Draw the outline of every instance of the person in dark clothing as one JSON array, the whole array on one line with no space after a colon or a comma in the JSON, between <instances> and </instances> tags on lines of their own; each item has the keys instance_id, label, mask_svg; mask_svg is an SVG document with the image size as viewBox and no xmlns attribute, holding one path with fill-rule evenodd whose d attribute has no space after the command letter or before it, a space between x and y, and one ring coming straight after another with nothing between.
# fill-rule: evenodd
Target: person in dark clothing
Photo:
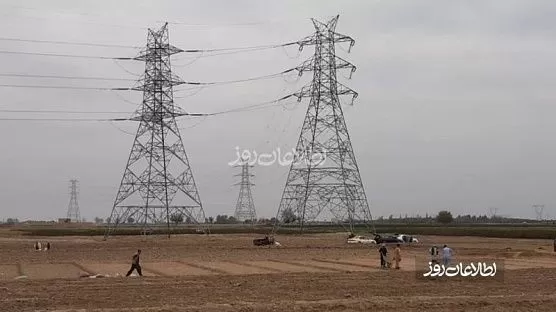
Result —
<instances>
[{"instance_id":1,"label":"person in dark clothing","mask_svg":"<svg viewBox=\"0 0 556 312\"><path fill-rule=\"evenodd\" d=\"M126 277L132 275L130 274L134 271L132 270L137 270L139 276L142 276L142 273L140 264L140 258L141 250L138 250L136 254L133 256L132 260L132 264L130 270L127 272Z\"/></svg>"},{"instance_id":2,"label":"person in dark clothing","mask_svg":"<svg viewBox=\"0 0 556 312\"><path fill-rule=\"evenodd\" d=\"M430 262L433 264L437 264L438 262L438 256L439 252L437 246L435 245L431 247L429 251L430 253L430 258L431 258Z\"/></svg>"},{"instance_id":3,"label":"person in dark clothing","mask_svg":"<svg viewBox=\"0 0 556 312\"><path fill-rule=\"evenodd\" d=\"M388 252L386 247L383 243L379 249L380 257L380 262L381 268L387 268L387 260L386 262L387 252Z\"/></svg>"}]
</instances>

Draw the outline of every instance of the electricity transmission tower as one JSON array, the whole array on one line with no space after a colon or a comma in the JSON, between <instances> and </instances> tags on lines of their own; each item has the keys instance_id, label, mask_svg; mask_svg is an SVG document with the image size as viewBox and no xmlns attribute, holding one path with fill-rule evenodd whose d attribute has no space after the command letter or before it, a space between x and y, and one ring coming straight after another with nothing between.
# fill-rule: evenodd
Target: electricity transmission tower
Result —
<instances>
[{"instance_id":1,"label":"electricity transmission tower","mask_svg":"<svg viewBox=\"0 0 556 312\"><path fill-rule=\"evenodd\" d=\"M186 113L174 105L172 88L185 82L171 72L170 56L184 51L169 44L167 22L160 30L148 29L147 47L133 59L145 62L145 71L138 85L132 90L143 91L143 102L132 119L139 122L138 129L112 210L105 235L105 239L120 225L126 223L137 226L142 226L143 232L151 231L157 225L166 225L168 237L170 236L170 222L182 222L201 225L205 222L204 211L175 117Z\"/></svg>"},{"instance_id":2,"label":"electricity transmission tower","mask_svg":"<svg viewBox=\"0 0 556 312\"><path fill-rule=\"evenodd\" d=\"M544 205L540 205L536 204L538 205L533 205L533 209L535 210L537 221L539 221L543 220L543 215Z\"/></svg>"},{"instance_id":3,"label":"electricity transmission tower","mask_svg":"<svg viewBox=\"0 0 556 312\"><path fill-rule=\"evenodd\" d=\"M70 187L69 185L70 193L70 201L68 206L67 215L67 219L68 219L73 223L77 223L81 222L80 212L78 203L77 198L78 190L77 186L78 180L72 179L74 180L70 180Z\"/></svg>"},{"instance_id":4,"label":"electricity transmission tower","mask_svg":"<svg viewBox=\"0 0 556 312\"><path fill-rule=\"evenodd\" d=\"M496 207L489 207L490 215L492 219L496 218L498 215L497 216L498 208Z\"/></svg>"},{"instance_id":5,"label":"electricity transmission tower","mask_svg":"<svg viewBox=\"0 0 556 312\"><path fill-rule=\"evenodd\" d=\"M244 222L248 220L254 224L256 217L256 213L253 199L251 190L251 186L255 186L249 179L255 175L249 173L249 168L252 168L254 166L248 164L248 160L242 159L242 173L234 176L241 176L241 182L234 184L236 185L240 185L240 190L238 198L236 205L234 217L239 221Z\"/></svg>"},{"instance_id":6,"label":"electricity transmission tower","mask_svg":"<svg viewBox=\"0 0 556 312\"><path fill-rule=\"evenodd\" d=\"M346 69L354 73L356 66L335 55L335 44L348 42L351 50L355 39L335 32L339 15L325 23L312 19L316 32L299 42L301 51L304 45L315 45L315 51L313 57L302 64L297 69L301 75L305 71L313 71L313 78L311 83L296 94L298 101L305 97L309 97L310 101L296 148L296 154L290 169L272 232L276 233L279 224L297 224L302 233L307 223L323 220L337 221L343 224L348 223L349 229L353 234L355 223L372 224L372 218L340 103L339 95L352 95L352 101L358 93L336 81L337 70ZM315 159L318 154L319 160Z\"/></svg>"}]
</instances>

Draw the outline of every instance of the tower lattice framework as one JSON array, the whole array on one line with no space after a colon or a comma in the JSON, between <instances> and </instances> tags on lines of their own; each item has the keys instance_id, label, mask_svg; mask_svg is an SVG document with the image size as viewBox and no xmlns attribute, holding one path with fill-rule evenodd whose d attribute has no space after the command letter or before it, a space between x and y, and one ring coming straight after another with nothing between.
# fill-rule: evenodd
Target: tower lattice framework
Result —
<instances>
[{"instance_id":1,"label":"tower lattice framework","mask_svg":"<svg viewBox=\"0 0 556 312\"><path fill-rule=\"evenodd\" d=\"M72 179L74 180L70 180L70 184L69 188L70 192L70 199L67 212L67 219L69 219L73 224L73 222L77 223L81 222L80 210L79 207L77 198L78 192L78 180Z\"/></svg>"},{"instance_id":2,"label":"tower lattice framework","mask_svg":"<svg viewBox=\"0 0 556 312\"><path fill-rule=\"evenodd\" d=\"M242 173L235 176L241 176L241 181L234 185L240 185L240 190L236 206L234 215L235 219L242 222L249 221L252 223L254 223L256 219L256 213L253 199L251 190L251 186L255 186L254 185L249 178L254 177L254 175L250 173L249 168L253 168L254 166L248 164L248 160L242 159L242 163L241 167Z\"/></svg>"},{"instance_id":3,"label":"tower lattice framework","mask_svg":"<svg viewBox=\"0 0 556 312\"><path fill-rule=\"evenodd\" d=\"M309 97L310 101L296 148L296 155L290 169L272 232L275 234L280 224L291 224L298 225L302 233L307 223L322 221L337 222L348 226L352 233L356 223L372 224L372 218L340 103L339 95L353 95L352 101L358 94L337 81L337 70L346 69L353 73L356 68L353 64L335 55L335 44L348 42L351 48L354 44L354 38L340 34L335 31L339 15L325 23L312 19L316 32L311 36L300 41L300 50L306 45L315 45L314 56L298 67L300 75L305 71L313 71L313 78L311 83L296 94L300 102L303 97Z\"/></svg>"},{"instance_id":4,"label":"tower lattice framework","mask_svg":"<svg viewBox=\"0 0 556 312\"><path fill-rule=\"evenodd\" d=\"M166 226L170 237L170 223L204 224L205 218L203 207L175 118L185 112L174 105L173 94L173 87L185 83L181 79L172 73L170 59L172 55L184 51L169 44L167 22L160 30L148 30L147 46L134 60L145 61L145 71L135 90L144 92L142 104L132 119L140 122L108 223L105 238L111 234L118 226L125 224L141 226L144 231L149 231L158 226Z\"/></svg>"}]
</instances>

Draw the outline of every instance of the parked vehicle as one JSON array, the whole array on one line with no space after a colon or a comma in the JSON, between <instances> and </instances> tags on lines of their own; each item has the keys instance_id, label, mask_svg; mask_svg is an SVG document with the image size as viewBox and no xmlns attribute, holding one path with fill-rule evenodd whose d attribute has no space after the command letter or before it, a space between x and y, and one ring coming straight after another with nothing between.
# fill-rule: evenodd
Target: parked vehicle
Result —
<instances>
[{"instance_id":1,"label":"parked vehicle","mask_svg":"<svg viewBox=\"0 0 556 312\"><path fill-rule=\"evenodd\" d=\"M350 244L376 244L376 241L368 237L364 236L353 236L355 237L348 238L347 243Z\"/></svg>"}]
</instances>

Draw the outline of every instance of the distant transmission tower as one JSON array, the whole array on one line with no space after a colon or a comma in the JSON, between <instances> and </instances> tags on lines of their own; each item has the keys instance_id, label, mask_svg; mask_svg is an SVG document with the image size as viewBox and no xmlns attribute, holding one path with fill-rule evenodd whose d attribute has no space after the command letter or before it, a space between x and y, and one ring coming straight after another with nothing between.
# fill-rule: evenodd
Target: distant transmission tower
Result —
<instances>
[{"instance_id":1,"label":"distant transmission tower","mask_svg":"<svg viewBox=\"0 0 556 312\"><path fill-rule=\"evenodd\" d=\"M335 55L335 44L349 41L351 49L355 41L350 37L335 32L339 16L337 16L326 23L311 19L316 30L315 34L302 40L300 44L300 50L306 45L315 45L314 56L297 68L301 76L304 71L313 71L313 78L311 83L296 94L300 102L303 97L309 97L310 101L297 145L295 158L291 166L276 218L276 222L272 232L276 233L279 224L294 224L299 226L301 233L307 223L320 221L336 221L343 224L348 223L350 232L354 232L354 225L358 223L372 224L372 218L340 103L339 95L352 95L355 100L356 92L338 82L336 76L338 69L348 69L353 73L356 66ZM318 154L319 160L315 159Z\"/></svg>"},{"instance_id":2,"label":"distant transmission tower","mask_svg":"<svg viewBox=\"0 0 556 312\"><path fill-rule=\"evenodd\" d=\"M490 213L490 217L492 218L496 218L497 216L498 208L496 207L490 207L489 209Z\"/></svg>"},{"instance_id":3,"label":"distant transmission tower","mask_svg":"<svg viewBox=\"0 0 556 312\"><path fill-rule=\"evenodd\" d=\"M236 206L234 217L239 221L243 222L247 221L251 221L251 223L254 223L256 219L256 213L253 199L252 195L251 188L254 184L249 179L255 175L249 173L249 168L254 166L248 164L248 160L242 158L242 173L235 176L241 176L241 182L235 184L240 186L240 190Z\"/></svg>"},{"instance_id":4,"label":"distant transmission tower","mask_svg":"<svg viewBox=\"0 0 556 312\"><path fill-rule=\"evenodd\" d=\"M538 205L533 205L533 209L535 210L537 220L539 221L543 220L543 217L544 205L540 205L536 204Z\"/></svg>"},{"instance_id":5,"label":"distant transmission tower","mask_svg":"<svg viewBox=\"0 0 556 312\"><path fill-rule=\"evenodd\" d=\"M134 59L145 62L145 71L135 90L143 92L143 100L141 108L137 110L134 120L139 122L138 129L113 207L105 235L105 239L119 226L125 223L142 226L143 232L150 231L156 225L166 225L169 238L170 235L170 222L177 223L201 224L206 221L200 198L175 118L186 113L174 105L172 88L185 82L171 72L170 56L184 51L169 44L167 23L159 30L148 29L147 47Z\"/></svg>"},{"instance_id":6,"label":"distant transmission tower","mask_svg":"<svg viewBox=\"0 0 556 312\"><path fill-rule=\"evenodd\" d=\"M70 193L70 201L68 206L67 215L67 219L68 219L73 223L77 223L81 222L80 212L78 203L77 198L78 190L77 186L78 180L72 179L74 180L70 180L70 187L69 185Z\"/></svg>"}]
</instances>

